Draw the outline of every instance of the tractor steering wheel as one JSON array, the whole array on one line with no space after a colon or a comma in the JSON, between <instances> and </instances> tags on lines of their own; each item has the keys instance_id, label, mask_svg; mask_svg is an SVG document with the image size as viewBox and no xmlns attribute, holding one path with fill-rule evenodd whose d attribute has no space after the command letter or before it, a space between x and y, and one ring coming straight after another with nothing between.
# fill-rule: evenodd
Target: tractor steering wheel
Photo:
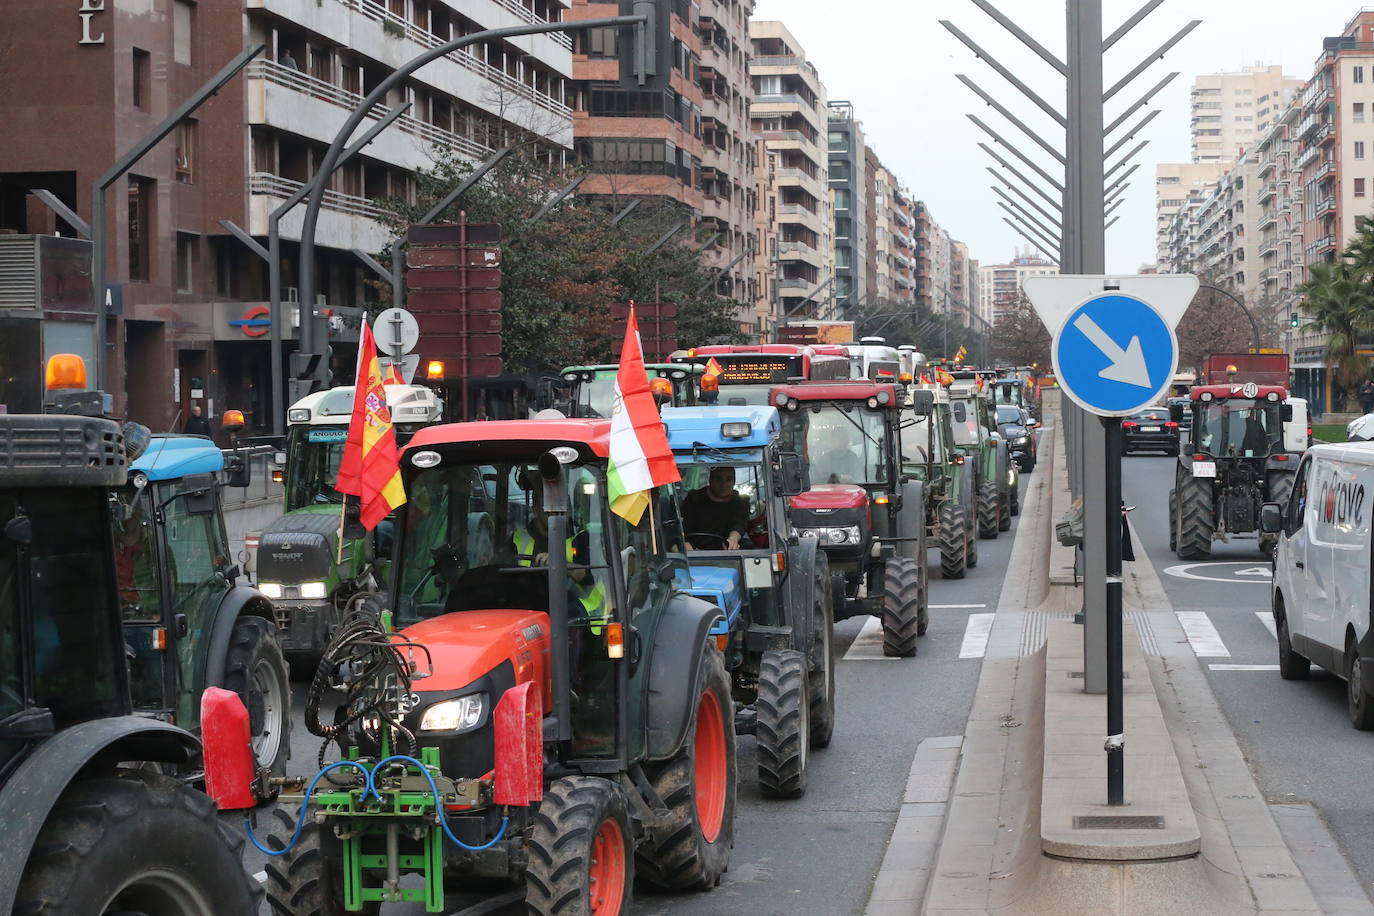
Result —
<instances>
[{"instance_id":1,"label":"tractor steering wheel","mask_svg":"<svg viewBox=\"0 0 1374 916\"><path fill-rule=\"evenodd\" d=\"M729 538L714 532L689 532L684 535L690 545L693 539L701 537L714 539L720 542L722 550L729 550Z\"/></svg>"}]
</instances>

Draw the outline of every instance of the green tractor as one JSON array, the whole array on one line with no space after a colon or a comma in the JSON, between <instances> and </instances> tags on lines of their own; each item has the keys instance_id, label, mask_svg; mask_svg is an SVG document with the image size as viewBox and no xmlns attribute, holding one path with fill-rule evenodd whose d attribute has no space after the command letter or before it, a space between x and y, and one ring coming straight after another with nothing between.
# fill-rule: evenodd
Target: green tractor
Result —
<instances>
[{"instance_id":1,"label":"green tractor","mask_svg":"<svg viewBox=\"0 0 1374 916\"><path fill-rule=\"evenodd\" d=\"M267 896L278 913L376 913L384 903L411 902L432 913L448 912L447 897L508 882L533 914L627 913L635 879L672 891L708 891L717 885L729 864L736 797L735 733L730 681L713 633L722 611L674 585L689 574L682 527L670 487L649 490L649 505L635 524L612 513L608 498L609 421L535 420L434 426L416 433L400 459L409 502L397 513L389 595L370 596L340 625L306 697L305 723L339 758L304 778L233 780L229 775L254 773L242 744L207 744L206 779L225 809L251 808L255 799L283 789L265 843ZM490 519L496 545L473 541L472 514ZM334 717L320 721L324 696L332 684L343 691ZM215 709L233 715L236 698ZM209 716L215 735L228 730Z\"/></svg>"},{"instance_id":2,"label":"green tractor","mask_svg":"<svg viewBox=\"0 0 1374 916\"><path fill-rule=\"evenodd\" d=\"M609 419L612 412L616 380L619 370L619 365L567 366L560 375L569 386L566 398L556 404L567 417ZM687 363L646 364L652 391L661 405L679 407L692 406L698 403L699 384L704 372L703 365Z\"/></svg>"},{"instance_id":3,"label":"green tractor","mask_svg":"<svg viewBox=\"0 0 1374 916\"><path fill-rule=\"evenodd\" d=\"M259 589L274 603L280 624L282 644L287 660L297 672L309 677L353 598L374 591L384 580L393 524L388 520L367 536L352 537L345 531L340 549L344 497L333 489L353 410L353 386L346 386L310 394L289 408L284 481L284 514L269 525L260 535L256 567ZM388 385L385 389L399 445L405 443L416 430L441 420L443 405L431 389L418 385Z\"/></svg>"},{"instance_id":4,"label":"green tractor","mask_svg":"<svg viewBox=\"0 0 1374 916\"><path fill-rule=\"evenodd\" d=\"M168 771L193 772L202 751L197 736L172 723L136 714L130 696L127 630L121 627L121 603L113 540L119 503L110 493L129 483L124 433L117 423L99 416L66 414L0 415L0 821L6 833L0 848L0 913L42 913L57 916L112 916L137 912L176 916L257 913L261 891L241 867L243 838L221 826L211 799ZM77 403L59 403L59 410L100 414L100 395L82 391ZM245 731L244 752L252 758Z\"/></svg>"},{"instance_id":5,"label":"green tractor","mask_svg":"<svg viewBox=\"0 0 1374 916\"><path fill-rule=\"evenodd\" d=\"M995 409L990 399L978 391L975 385L955 384L949 390L955 450L964 456L966 466L971 468L972 486L978 538L995 540L1000 532L1010 530L1012 517L1019 513L1019 498L1017 472L1011 462L1007 446L996 431Z\"/></svg>"},{"instance_id":6,"label":"green tractor","mask_svg":"<svg viewBox=\"0 0 1374 916\"><path fill-rule=\"evenodd\" d=\"M972 512L973 476L963 453L955 447L952 411L948 393L942 386L909 387L902 422L902 474L924 482L926 499L925 513L928 543L938 547L942 579L960 579L978 562L977 543Z\"/></svg>"}]
</instances>

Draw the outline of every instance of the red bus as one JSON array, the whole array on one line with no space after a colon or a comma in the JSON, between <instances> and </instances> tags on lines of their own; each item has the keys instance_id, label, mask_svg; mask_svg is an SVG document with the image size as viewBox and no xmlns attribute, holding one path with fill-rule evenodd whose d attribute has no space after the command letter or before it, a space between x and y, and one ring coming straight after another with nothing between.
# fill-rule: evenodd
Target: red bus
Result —
<instances>
[{"instance_id":1,"label":"red bus","mask_svg":"<svg viewBox=\"0 0 1374 916\"><path fill-rule=\"evenodd\" d=\"M846 347L839 345L760 344L756 345L718 345L698 347L673 357L671 361L705 365L713 358L719 366L720 403L727 405L767 405L769 391L773 386L801 380L834 380L850 378L850 364Z\"/></svg>"}]
</instances>

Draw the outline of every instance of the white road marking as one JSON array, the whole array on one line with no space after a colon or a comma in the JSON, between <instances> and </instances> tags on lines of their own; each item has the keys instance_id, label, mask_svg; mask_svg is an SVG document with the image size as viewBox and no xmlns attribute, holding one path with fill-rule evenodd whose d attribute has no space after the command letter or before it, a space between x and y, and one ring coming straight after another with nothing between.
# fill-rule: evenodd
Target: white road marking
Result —
<instances>
[{"instance_id":1,"label":"white road marking","mask_svg":"<svg viewBox=\"0 0 1374 916\"><path fill-rule=\"evenodd\" d=\"M985 655L995 615L994 613L970 614L967 624L959 655L960 659L981 658Z\"/></svg>"},{"instance_id":2,"label":"white road marking","mask_svg":"<svg viewBox=\"0 0 1374 916\"><path fill-rule=\"evenodd\" d=\"M254 880L260 884L264 884L267 876L265 870L256 873L252 876Z\"/></svg>"},{"instance_id":3,"label":"white road marking","mask_svg":"<svg viewBox=\"0 0 1374 916\"><path fill-rule=\"evenodd\" d=\"M1271 665L1259 664L1208 664L1209 669L1215 671L1278 671L1280 667L1276 664Z\"/></svg>"},{"instance_id":4,"label":"white road marking","mask_svg":"<svg viewBox=\"0 0 1374 916\"><path fill-rule=\"evenodd\" d=\"M987 604L930 604L929 609L979 609L986 608Z\"/></svg>"},{"instance_id":5,"label":"white road marking","mask_svg":"<svg viewBox=\"0 0 1374 916\"><path fill-rule=\"evenodd\" d=\"M1255 567L1248 563L1233 561L1182 564L1167 567L1163 573L1174 577L1193 580L1222 582L1228 584L1243 583L1268 585L1271 578L1271 572L1265 567ZM1218 576L1202 575L1189 571L1194 569L1203 568L1229 567L1230 566L1242 566L1246 569L1232 571L1231 575L1245 578L1237 578Z\"/></svg>"},{"instance_id":6,"label":"white road marking","mask_svg":"<svg viewBox=\"0 0 1374 916\"><path fill-rule=\"evenodd\" d=\"M1256 611L1255 614L1268 631L1273 638L1277 639L1276 626L1272 612L1268 611Z\"/></svg>"},{"instance_id":7,"label":"white road marking","mask_svg":"<svg viewBox=\"0 0 1374 916\"><path fill-rule=\"evenodd\" d=\"M847 661L860 660L873 660L896 661L896 658L883 655L883 634L881 622L877 617L869 616L865 621L862 628L844 655L843 660Z\"/></svg>"},{"instance_id":8,"label":"white road marking","mask_svg":"<svg viewBox=\"0 0 1374 916\"><path fill-rule=\"evenodd\" d=\"M1226 648L1216 629L1205 612L1176 612L1176 616L1184 630L1186 636L1196 655L1200 657L1230 657L1230 653Z\"/></svg>"}]
</instances>

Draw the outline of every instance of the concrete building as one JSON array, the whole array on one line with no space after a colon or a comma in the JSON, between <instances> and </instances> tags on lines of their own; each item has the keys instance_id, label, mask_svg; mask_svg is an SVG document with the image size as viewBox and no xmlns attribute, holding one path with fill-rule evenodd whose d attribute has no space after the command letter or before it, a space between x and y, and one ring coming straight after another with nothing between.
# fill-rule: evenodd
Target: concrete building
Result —
<instances>
[{"instance_id":1,"label":"concrete building","mask_svg":"<svg viewBox=\"0 0 1374 916\"><path fill-rule=\"evenodd\" d=\"M1208 193L1226 171L1226 166L1219 162L1198 163L1161 163L1156 166L1156 215L1157 259L1160 264L1169 263L1170 228L1175 217L1195 192Z\"/></svg>"},{"instance_id":2,"label":"concrete building","mask_svg":"<svg viewBox=\"0 0 1374 916\"><path fill-rule=\"evenodd\" d=\"M831 100L828 110L829 184L835 224L834 229L835 297L843 314L846 308L860 303L868 290L869 273L869 234L871 202L866 170L867 150L861 123L855 118L852 102Z\"/></svg>"},{"instance_id":3,"label":"concrete building","mask_svg":"<svg viewBox=\"0 0 1374 916\"><path fill-rule=\"evenodd\" d=\"M0 106L0 228L11 232L76 234L29 195L30 188L48 189L84 218L90 218L92 183L123 153L248 44L265 43L267 50L120 180L107 197L108 276L120 313L99 317L115 410L158 429L171 429L195 402L215 416L228 406L242 408L256 431L270 427L268 338L260 324L267 292L267 267L218 224L230 219L261 239L271 210L314 175L322 153L353 106L397 66L456 34L562 18L560 0L390 0L386 5L364 0L240 0L233 2L104 3L88 17L46 0L16 0L7 7L9 34L23 53L8 57ZM475 45L429 65L388 96L386 107L412 103L410 111L331 178L317 233L316 290L336 319L354 314L374 295L350 249L378 252L388 241L373 198L415 196L415 171L431 164L440 146L473 160L516 140L529 140L544 159L561 161L572 151L571 40L562 34ZM91 356L97 318L88 298L49 321L38 308L0 308L0 341L23 341L21 360L0 346L0 377L41 378L41 355L61 347ZM299 210L283 222L286 297L295 286ZM331 334L336 369L351 371L350 331L338 320ZM0 397L10 411L37 408L22 386ZM287 308L286 351L293 349L298 310Z\"/></svg>"},{"instance_id":4,"label":"concrete building","mask_svg":"<svg viewBox=\"0 0 1374 916\"><path fill-rule=\"evenodd\" d=\"M774 178L778 192L774 215L778 234L776 278L779 315L792 318L830 318L834 316L834 273L833 220L828 182L829 158L827 96L816 69L806 58L804 49L781 21L755 21L748 24L753 53L750 68L754 94L751 116L753 131L764 139L767 151L777 154Z\"/></svg>"},{"instance_id":5,"label":"concrete building","mask_svg":"<svg viewBox=\"0 0 1374 916\"><path fill-rule=\"evenodd\" d=\"M1019 299L1025 279L1034 276L1058 275L1059 270L1056 266L1038 255L1030 248L1017 251L1008 263L993 265L982 265L979 269L979 311L989 318L994 329L1005 320L1007 310Z\"/></svg>"},{"instance_id":6,"label":"concrete building","mask_svg":"<svg viewBox=\"0 0 1374 916\"><path fill-rule=\"evenodd\" d=\"M1302 86L1302 80L1284 77L1281 66L1260 66L1245 67L1241 72L1208 74L1196 77L1190 96L1192 155L1193 162L1233 162L1269 130L1293 96Z\"/></svg>"}]
</instances>

